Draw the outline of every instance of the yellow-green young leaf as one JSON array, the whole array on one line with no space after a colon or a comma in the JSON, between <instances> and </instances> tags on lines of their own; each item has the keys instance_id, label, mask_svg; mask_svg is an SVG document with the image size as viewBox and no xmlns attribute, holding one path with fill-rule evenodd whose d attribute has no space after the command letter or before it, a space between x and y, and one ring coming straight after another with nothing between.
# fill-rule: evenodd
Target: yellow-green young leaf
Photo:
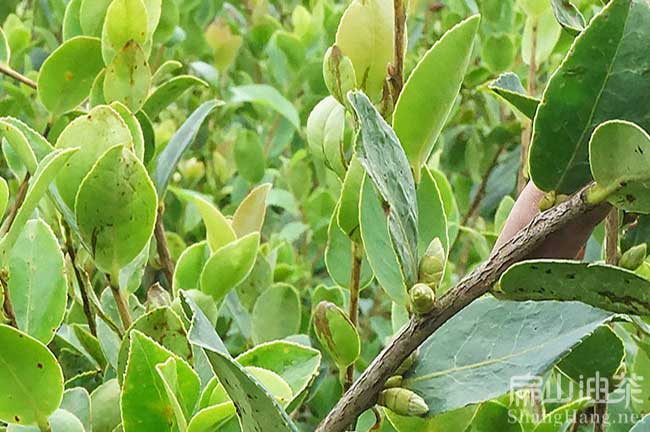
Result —
<instances>
[{"instance_id":1,"label":"yellow-green young leaf","mask_svg":"<svg viewBox=\"0 0 650 432\"><path fill-rule=\"evenodd\" d=\"M313 320L315 332L321 344L331 354L339 368L343 369L356 361L360 354L360 340L356 329L344 312L338 306L326 301L322 301L316 308L313 315Z\"/></svg>"},{"instance_id":2,"label":"yellow-green young leaf","mask_svg":"<svg viewBox=\"0 0 650 432\"><path fill-rule=\"evenodd\" d=\"M199 378L196 373L179 359L171 357L166 362L156 365L156 369L164 385L164 389L171 404L180 430L185 431L187 427L187 420L191 415L198 400L200 389L200 385Z\"/></svg>"},{"instance_id":3,"label":"yellow-green young leaf","mask_svg":"<svg viewBox=\"0 0 650 432\"><path fill-rule=\"evenodd\" d=\"M133 146L131 133L121 117L114 109L108 106L98 106L85 115L75 119L64 129L57 140L55 147L61 149L79 147L79 152L69 160L61 176L57 178L56 185L62 199L70 208L74 208L75 198L81 182L102 154L115 145L124 145L130 148Z\"/></svg>"},{"instance_id":4,"label":"yellow-green young leaf","mask_svg":"<svg viewBox=\"0 0 650 432\"><path fill-rule=\"evenodd\" d=\"M66 162L78 149L75 148L58 151L54 151L44 158L39 165L30 182L25 198L17 213L11 226L0 242L0 261L5 262L8 253L14 245L22 230L45 193L58 174L62 171Z\"/></svg>"},{"instance_id":5,"label":"yellow-green young leaf","mask_svg":"<svg viewBox=\"0 0 650 432\"><path fill-rule=\"evenodd\" d=\"M162 11L158 25L153 36L153 42L163 44L165 43L173 36L175 29L179 23L180 15L179 7L176 0L162 0L161 7Z\"/></svg>"},{"instance_id":6,"label":"yellow-green young leaf","mask_svg":"<svg viewBox=\"0 0 650 432\"><path fill-rule=\"evenodd\" d=\"M46 426L48 417L58 408L63 396L63 375L60 367L54 355L39 341L11 327L0 324L0 360L0 389L0 420L4 422L25 425L35 425Z\"/></svg>"},{"instance_id":7,"label":"yellow-green young leaf","mask_svg":"<svg viewBox=\"0 0 650 432\"><path fill-rule=\"evenodd\" d=\"M217 430L235 415L236 410L233 402L225 402L220 404L207 407L198 411L191 420L188 426L187 432L210 432Z\"/></svg>"},{"instance_id":8,"label":"yellow-green young leaf","mask_svg":"<svg viewBox=\"0 0 650 432\"><path fill-rule=\"evenodd\" d=\"M269 341L284 338L299 332L301 320L301 307L299 295L294 287L285 283L277 283L264 291L258 298L253 308L252 317L253 339L256 344Z\"/></svg>"},{"instance_id":9,"label":"yellow-green young leaf","mask_svg":"<svg viewBox=\"0 0 650 432\"><path fill-rule=\"evenodd\" d=\"M165 306L151 310L145 314L137 318L127 332L121 343L118 356L118 365L117 369L118 381L121 381L127 368L127 363L129 356L130 340L135 330L143 334L181 358L188 361L192 358L191 349L187 341L185 329L180 317L169 307Z\"/></svg>"},{"instance_id":10,"label":"yellow-green young leaf","mask_svg":"<svg viewBox=\"0 0 650 432\"><path fill-rule=\"evenodd\" d=\"M132 112L138 112L143 105L147 96L151 82L151 72L144 52L140 44L130 39L125 46L118 50L113 59L111 64L107 66L103 87L104 96L107 102L119 101L128 107Z\"/></svg>"},{"instance_id":11,"label":"yellow-green young leaf","mask_svg":"<svg viewBox=\"0 0 650 432\"><path fill-rule=\"evenodd\" d=\"M393 62L394 50L394 8L392 0L353 0L346 10L341 19L336 36L336 45L341 49L342 53L351 60L355 71L357 88L364 90L373 100L377 100L381 95L387 73L387 65Z\"/></svg>"},{"instance_id":12,"label":"yellow-green young leaf","mask_svg":"<svg viewBox=\"0 0 650 432\"><path fill-rule=\"evenodd\" d=\"M214 252L218 250L222 247L234 241L237 237L230 223L214 204L210 202L199 194L193 191L175 188L171 191L183 200L191 203L196 206L201 216L206 227L207 238L210 250Z\"/></svg>"},{"instance_id":13,"label":"yellow-green young leaf","mask_svg":"<svg viewBox=\"0 0 650 432\"><path fill-rule=\"evenodd\" d=\"M550 10L550 2L543 0L517 0L517 4L522 8L526 15L535 17L540 15L544 13L545 11Z\"/></svg>"},{"instance_id":14,"label":"yellow-green young leaf","mask_svg":"<svg viewBox=\"0 0 650 432\"><path fill-rule=\"evenodd\" d=\"M270 183L265 183L253 189L240 203L233 216L232 223L232 227L236 234L240 238L253 232L261 232L266 213L267 205L267 198L272 186Z\"/></svg>"},{"instance_id":15,"label":"yellow-green young leaf","mask_svg":"<svg viewBox=\"0 0 650 432\"><path fill-rule=\"evenodd\" d=\"M161 431L178 431L178 425L172 405L165 390L163 380L156 369L156 365L165 362L171 358L177 359L173 354L140 332L136 330L132 333L129 359L121 395L121 406L124 432ZM177 379L185 381L184 385L190 384L190 380L194 373L184 361L178 361ZM198 399L198 390L196 396Z\"/></svg>"},{"instance_id":16,"label":"yellow-green young leaf","mask_svg":"<svg viewBox=\"0 0 650 432\"><path fill-rule=\"evenodd\" d=\"M265 169L265 159L264 149L262 145L262 138L257 134L250 130L244 130L239 132L235 141L233 152L236 165L239 173L244 179L253 184L258 183L264 177Z\"/></svg>"},{"instance_id":17,"label":"yellow-green young leaf","mask_svg":"<svg viewBox=\"0 0 650 432\"><path fill-rule=\"evenodd\" d=\"M10 117L5 117L0 120L2 124L18 129L23 134L32 150L38 162L42 161L44 157L53 151L53 147L45 137L22 121L16 118Z\"/></svg>"},{"instance_id":18,"label":"yellow-green young leaf","mask_svg":"<svg viewBox=\"0 0 650 432\"><path fill-rule=\"evenodd\" d=\"M8 118L0 118L0 134L2 134L19 158L22 163L31 175L35 172L38 162L33 150L29 144L26 136L17 127L6 121Z\"/></svg>"},{"instance_id":19,"label":"yellow-green young leaf","mask_svg":"<svg viewBox=\"0 0 650 432\"><path fill-rule=\"evenodd\" d=\"M113 102L111 106L120 116L128 128L131 134L133 145L133 150L137 157L141 160L143 159L145 151L145 141L142 128L137 118L125 105L119 102Z\"/></svg>"},{"instance_id":20,"label":"yellow-green young leaf","mask_svg":"<svg viewBox=\"0 0 650 432\"><path fill-rule=\"evenodd\" d=\"M529 16L526 21L522 38L522 57L525 63L529 65L532 49L532 37L533 27L536 27L536 64L540 64L548 59L552 52L560 37L561 31L561 27L557 21L552 9L548 8L547 10L537 17ZM544 3L549 4L546 0Z\"/></svg>"},{"instance_id":21,"label":"yellow-green young leaf","mask_svg":"<svg viewBox=\"0 0 650 432\"><path fill-rule=\"evenodd\" d=\"M8 283L8 288L10 292L18 326L24 332L46 344L50 342L63 319L65 313L67 298L67 287L64 264L64 258L57 240L49 226L41 218L27 222L9 256L8 265L10 276Z\"/></svg>"},{"instance_id":22,"label":"yellow-green young leaf","mask_svg":"<svg viewBox=\"0 0 650 432\"><path fill-rule=\"evenodd\" d=\"M182 75L173 78L165 82L154 90L152 94L146 99L143 109L151 119L155 120L162 111L168 106L176 101L186 91L196 86L208 88L210 86L204 81L191 75ZM163 65L159 69L154 76L164 73ZM169 66L176 66L174 63Z\"/></svg>"},{"instance_id":23,"label":"yellow-green young leaf","mask_svg":"<svg viewBox=\"0 0 650 432\"><path fill-rule=\"evenodd\" d=\"M177 60L167 60L159 66L153 75L152 80L152 84L157 85L164 83L166 79L172 79L171 74L175 71L182 68L183 64ZM170 0L174 2L176 0Z\"/></svg>"},{"instance_id":24,"label":"yellow-green young leaf","mask_svg":"<svg viewBox=\"0 0 650 432\"><path fill-rule=\"evenodd\" d=\"M595 129L590 142L590 164L593 177L597 184L596 193L603 193L613 205L626 211L638 213L650 213L650 197L648 193L650 189L650 136L638 125L626 121L614 120L602 124Z\"/></svg>"},{"instance_id":25,"label":"yellow-green young leaf","mask_svg":"<svg viewBox=\"0 0 650 432\"><path fill-rule=\"evenodd\" d=\"M148 39L151 39L160 21L162 12L162 0L143 0L143 3L145 6L147 14L147 35Z\"/></svg>"},{"instance_id":26,"label":"yellow-green young leaf","mask_svg":"<svg viewBox=\"0 0 650 432\"><path fill-rule=\"evenodd\" d=\"M124 47L128 42L132 41L144 46L148 35L148 12L143 0L114 0L110 5L107 10L101 38L101 51L105 65L111 64L116 53Z\"/></svg>"},{"instance_id":27,"label":"yellow-green young leaf","mask_svg":"<svg viewBox=\"0 0 650 432\"><path fill-rule=\"evenodd\" d=\"M8 204L9 198L9 192L8 185L6 181L3 177L0 177L0 220L4 215Z\"/></svg>"},{"instance_id":28,"label":"yellow-green young leaf","mask_svg":"<svg viewBox=\"0 0 650 432\"><path fill-rule=\"evenodd\" d=\"M40 101L54 115L59 115L76 107L87 98L96 76L104 68L101 56L101 45L99 39L83 36L79 36L66 41L55 50L45 61L40 69L38 81L38 93Z\"/></svg>"},{"instance_id":29,"label":"yellow-green young leaf","mask_svg":"<svg viewBox=\"0 0 650 432\"><path fill-rule=\"evenodd\" d=\"M515 45L510 35L504 33L488 35L483 42L481 53L481 57L490 70L494 73L500 73L510 68L514 60L516 52Z\"/></svg>"},{"instance_id":30,"label":"yellow-green young leaf","mask_svg":"<svg viewBox=\"0 0 650 432\"><path fill-rule=\"evenodd\" d=\"M5 33L0 26L0 64L4 63L5 64L9 64L11 56L11 52L9 44Z\"/></svg>"},{"instance_id":31,"label":"yellow-green young leaf","mask_svg":"<svg viewBox=\"0 0 650 432\"><path fill-rule=\"evenodd\" d=\"M393 116L393 126L418 181L421 167L425 164L447 120L458 94L471 58L475 36L479 26L480 17L475 15L462 22L447 32L422 58L407 80L397 102ZM432 79L432 77L444 77L444 79Z\"/></svg>"},{"instance_id":32,"label":"yellow-green young leaf","mask_svg":"<svg viewBox=\"0 0 650 432\"><path fill-rule=\"evenodd\" d=\"M257 254L260 236L259 232L255 232L233 241L215 251L206 263L202 271L200 282L201 291L211 296L217 302L221 301L228 293L232 289L244 280L253 268Z\"/></svg>"},{"instance_id":33,"label":"yellow-green young leaf","mask_svg":"<svg viewBox=\"0 0 650 432\"><path fill-rule=\"evenodd\" d=\"M248 373L257 379L278 402L282 407L286 407L293 398L293 394L291 388L283 378L275 372L262 368L251 366L245 368Z\"/></svg>"},{"instance_id":34,"label":"yellow-green young leaf","mask_svg":"<svg viewBox=\"0 0 650 432\"><path fill-rule=\"evenodd\" d=\"M91 88L89 98L89 103L91 107L95 107L99 105L106 105L106 100L104 96L103 86L106 73L106 69L103 69L96 77Z\"/></svg>"},{"instance_id":35,"label":"yellow-green young leaf","mask_svg":"<svg viewBox=\"0 0 650 432\"><path fill-rule=\"evenodd\" d=\"M347 236L356 241L360 240L359 221L359 205L362 182L365 174L365 170L359 161L357 157L353 157L350 163L344 179L339 200L337 218L339 227L345 232Z\"/></svg>"},{"instance_id":36,"label":"yellow-green young leaf","mask_svg":"<svg viewBox=\"0 0 650 432\"><path fill-rule=\"evenodd\" d=\"M107 10L113 0L82 0L79 9L79 20L81 28L86 35L100 37L104 23Z\"/></svg>"},{"instance_id":37,"label":"yellow-green young leaf","mask_svg":"<svg viewBox=\"0 0 650 432\"><path fill-rule=\"evenodd\" d=\"M327 166L337 174L342 180L346 172L345 148L344 150L345 114L345 109L333 96L328 96L319 102L311 112L307 121L307 128L306 130L307 138L312 154L318 158L323 160Z\"/></svg>"},{"instance_id":38,"label":"yellow-green young leaf","mask_svg":"<svg viewBox=\"0 0 650 432\"><path fill-rule=\"evenodd\" d=\"M89 245L96 264L99 269L117 279L118 272L135 258L146 245L152 235L157 211L157 195L145 168L132 151L118 144L104 153L81 183L75 202L75 213L82 238Z\"/></svg>"},{"instance_id":39,"label":"yellow-green young leaf","mask_svg":"<svg viewBox=\"0 0 650 432\"><path fill-rule=\"evenodd\" d=\"M81 27L80 18L80 12L82 0L71 0L66 7L63 20L62 31L63 40L66 41L77 36L83 35L83 31Z\"/></svg>"},{"instance_id":40,"label":"yellow-green young leaf","mask_svg":"<svg viewBox=\"0 0 650 432\"><path fill-rule=\"evenodd\" d=\"M210 250L205 240L187 247L180 256L175 266L173 278L173 292L177 293L181 290L198 290L200 287L200 276L204 266L210 255Z\"/></svg>"}]
</instances>

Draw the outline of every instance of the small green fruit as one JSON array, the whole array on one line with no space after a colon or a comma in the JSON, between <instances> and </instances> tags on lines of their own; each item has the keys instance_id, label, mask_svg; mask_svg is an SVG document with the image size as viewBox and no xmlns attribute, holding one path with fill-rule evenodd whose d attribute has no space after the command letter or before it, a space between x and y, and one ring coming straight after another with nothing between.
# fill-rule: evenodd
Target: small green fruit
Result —
<instances>
[{"instance_id":1,"label":"small green fruit","mask_svg":"<svg viewBox=\"0 0 650 432\"><path fill-rule=\"evenodd\" d=\"M347 104L345 97L347 92L355 88L356 78L354 67L350 59L344 55L337 45L333 45L326 51L323 62L323 74L325 83L330 93L337 101L343 105Z\"/></svg>"},{"instance_id":2,"label":"small green fruit","mask_svg":"<svg viewBox=\"0 0 650 432\"><path fill-rule=\"evenodd\" d=\"M424 400L418 395L410 390L402 388L396 387L383 390L379 395L378 404L387 408L399 415L408 416L424 416L429 410L429 408Z\"/></svg>"},{"instance_id":3,"label":"small green fruit","mask_svg":"<svg viewBox=\"0 0 650 432\"><path fill-rule=\"evenodd\" d=\"M621 267L632 271L638 268L642 264L645 259L647 252L647 245L644 243L635 246L627 250L621 257L618 264Z\"/></svg>"},{"instance_id":4,"label":"small green fruit","mask_svg":"<svg viewBox=\"0 0 650 432\"><path fill-rule=\"evenodd\" d=\"M423 283L429 286L432 290L436 289L442 278L446 259L446 255L442 243L439 238L435 237L430 243L423 257L421 258L419 266L419 282Z\"/></svg>"},{"instance_id":5,"label":"small green fruit","mask_svg":"<svg viewBox=\"0 0 650 432\"><path fill-rule=\"evenodd\" d=\"M433 309L435 302L435 294L433 290L430 286L423 283L417 283L410 289L410 298L412 307L414 312L419 315L425 314L429 312Z\"/></svg>"},{"instance_id":6,"label":"small green fruit","mask_svg":"<svg viewBox=\"0 0 650 432\"><path fill-rule=\"evenodd\" d=\"M355 327L343 311L334 304L327 301L321 301L316 308L313 315L313 319L316 336L320 342L328 351L332 356L340 369L345 368L354 363L360 355L360 343L359 336Z\"/></svg>"}]
</instances>

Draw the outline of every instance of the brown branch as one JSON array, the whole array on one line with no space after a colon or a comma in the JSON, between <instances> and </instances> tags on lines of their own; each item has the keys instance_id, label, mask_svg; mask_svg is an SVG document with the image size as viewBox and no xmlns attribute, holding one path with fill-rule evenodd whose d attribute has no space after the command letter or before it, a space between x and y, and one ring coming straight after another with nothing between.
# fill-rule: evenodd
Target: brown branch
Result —
<instances>
[{"instance_id":1,"label":"brown branch","mask_svg":"<svg viewBox=\"0 0 650 432\"><path fill-rule=\"evenodd\" d=\"M408 324L374 360L346 393L318 427L317 432L341 432L363 412L373 406L386 381L413 351L439 328L473 301L487 293L505 271L513 264L524 259L545 241L548 236L584 215L597 206L586 202L584 190L564 202L538 215L509 241L494 250L490 258L439 299L435 307L430 313L411 319Z\"/></svg>"},{"instance_id":2,"label":"brown branch","mask_svg":"<svg viewBox=\"0 0 650 432\"><path fill-rule=\"evenodd\" d=\"M389 69L389 77L393 90L393 103L396 104L403 87L404 81L404 64L405 38L406 16L406 5L403 0L394 0L394 62Z\"/></svg>"},{"instance_id":3,"label":"brown branch","mask_svg":"<svg viewBox=\"0 0 650 432\"><path fill-rule=\"evenodd\" d=\"M18 328L16 317L13 305L7 283L8 275L6 271L2 271L0 274L0 284L3 291L3 309L5 317L8 319L8 324L14 328Z\"/></svg>"},{"instance_id":4,"label":"brown branch","mask_svg":"<svg viewBox=\"0 0 650 432\"><path fill-rule=\"evenodd\" d=\"M7 233L13 222L17 214L18 210L24 201L29 185L30 174L27 173L21 183L19 187L17 192L16 197L12 206L8 212L4 223L2 227L1 234L3 235Z\"/></svg>"},{"instance_id":5,"label":"brown branch","mask_svg":"<svg viewBox=\"0 0 650 432\"><path fill-rule=\"evenodd\" d=\"M117 287L114 282L110 277L108 277L109 285L117 307L123 327L125 331L131 326L132 322L128 306L128 300L124 296L118 285Z\"/></svg>"},{"instance_id":6,"label":"brown branch","mask_svg":"<svg viewBox=\"0 0 650 432\"><path fill-rule=\"evenodd\" d=\"M82 306L90 331L93 336L97 337L97 331L95 319L92 310L88 293L88 288L81 274L76 262L76 253L73 246L69 228L65 227L66 239L66 251L70 259L82 299Z\"/></svg>"},{"instance_id":7,"label":"brown branch","mask_svg":"<svg viewBox=\"0 0 650 432\"><path fill-rule=\"evenodd\" d=\"M34 89L37 89L37 83L23 75L17 72L5 64L0 63L0 73L8 76L24 84L25 84Z\"/></svg>"},{"instance_id":8,"label":"brown branch","mask_svg":"<svg viewBox=\"0 0 650 432\"><path fill-rule=\"evenodd\" d=\"M160 261L161 267L167 281L168 288L171 293L172 289L174 268L174 263L171 257L168 246L163 222L164 206L161 204L158 208L157 216L154 233L156 239L157 249Z\"/></svg>"},{"instance_id":9,"label":"brown branch","mask_svg":"<svg viewBox=\"0 0 650 432\"><path fill-rule=\"evenodd\" d=\"M352 268L350 286L350 291L349 318L352 324L356 327L358 322L359 300L360 279L362 259L359 251L360 247L353 241L352 248ZM355 364L353 363L347 368L344 386L344 391L350 388L354 381L354 376Z\"/></svg>"}]
</instances>

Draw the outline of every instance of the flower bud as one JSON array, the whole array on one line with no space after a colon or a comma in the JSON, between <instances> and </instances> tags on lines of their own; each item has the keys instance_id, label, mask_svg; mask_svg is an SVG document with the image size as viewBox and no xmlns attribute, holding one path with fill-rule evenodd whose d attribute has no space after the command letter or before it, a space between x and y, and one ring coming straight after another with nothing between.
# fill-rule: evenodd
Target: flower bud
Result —
<instances>
[{"instance_id":1,"label":"flower bud","mask_svg":"<svg viewBox=\"0 0 650 432\"><path fill-rule=\"evenodd\" d=\"M551 208L556 204L557 199L556 192L552 191L547 193L540 199L539 204L539 208L542 212Z\"/></svg>"},{"instance_id":2,"label":"flower bud","mask_svg":"<svg viewBox=\"0 0 650 432\"><path fill-rule=\"evenodd\" d=\"M424 256L421 258L419 266L419 282L426 284L432 289L435 290L442 279L446 258L446 254L440 239L436 237L432 240L427 249Z\"/></svg>"},{"instance_id":3,"label":"flower bud","mask_svg":"<svg viewBox=\"0 0 650 432\"><path fill-rule=\"evenodd\" d=\"M343 311L338 307L332 303L325 301L319 303L314 312L313 319L316 336L320 342L328 351L332 356L340 369L345 368L354 363L360 354L360 343L359 336L355 327Z\"/></svg>"},{"instance_id":4,"label":"flower bud","mask_svg":"<svg viewBox=\"0 0 650 432\"><path fill-rule=\"evenodd\" d=\"M408 357L406 359L395 372L396 375L402 375L402 376L412 367L416 360L418 355L418 351L415 351Z\"/></svg>"},{"instance_id":5,"label":"flower bud","mask_svg":"<svg viewBox=\"0 0 650 432\"><path fill-rule=\"evenodd\" d=\"M356 79L354 67L350 59L344 55L337 45L333 45L326 51L323 62L323 74L325 83L330 93L337 101L343 105L347 105L346 96L347 92L355 88L356 83Z\"/></svg>"},{"instance_id":6,"label":"flower bud","mask_svg":"<svg viewBox=\"0 0 650 432\"><path fill-rule=\"evenodd\" d=\"M645 259L647 252L647 245L644 243L635 246L627 250L621 257L618 263L618 266L632 271L638 268L642 264Z\"/></svg>"},{"instance_id":7,"label":"flower bud","mask_svg":"<svg viewBox=\"0 0 650 432\"><path fill-rule=\"evenodd\" d=\"M418 315L426 314L434 308L435 294L433 290L430 286L423 283L417 283L410 289L410 298L413 311Z\"/></svg>"},{"instance_id":8,"label":"flower bud","mask_svg":"<svg viewBox=\"0 0 650 432\"><path fill-rule=\"evenodd\" d=\"M395 387L383 390L379 395L378 400L378 404L387 408L399 415L406 416L424 416L429 410L429 408L424 400L418 395L412 391L404 388Z\"/></svg>"},{"instance_id":9,"label":"flower bud","mask_svg":"<svg viewBox=\"0 0 650 432\"><path fill-rule=\"evenodd\" d=\"M388 388L399 387L402 385L403 377L400 375L394 375L389 378L386 382L384 386L384 388Z\"/></svg>"}]
</instances>

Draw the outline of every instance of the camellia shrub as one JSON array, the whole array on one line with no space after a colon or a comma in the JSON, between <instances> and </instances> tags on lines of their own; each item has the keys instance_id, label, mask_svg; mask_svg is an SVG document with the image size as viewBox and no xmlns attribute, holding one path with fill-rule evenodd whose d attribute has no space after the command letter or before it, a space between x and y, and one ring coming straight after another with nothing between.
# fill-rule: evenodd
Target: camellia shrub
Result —
<instances>
[{"instance_id":1,"label":"camellia shrub","mask_svg":"<svg viewBox=\"0 0 650 432\"><path fill-rule=\"evenodd\" d=\"M650 261L645 256L650 234L650 6L649 0L3 0L0 4L0 216L0 432L290 432L294 431L469 432L650 431L650 328Z\"/></svg>"}]
</instances>

